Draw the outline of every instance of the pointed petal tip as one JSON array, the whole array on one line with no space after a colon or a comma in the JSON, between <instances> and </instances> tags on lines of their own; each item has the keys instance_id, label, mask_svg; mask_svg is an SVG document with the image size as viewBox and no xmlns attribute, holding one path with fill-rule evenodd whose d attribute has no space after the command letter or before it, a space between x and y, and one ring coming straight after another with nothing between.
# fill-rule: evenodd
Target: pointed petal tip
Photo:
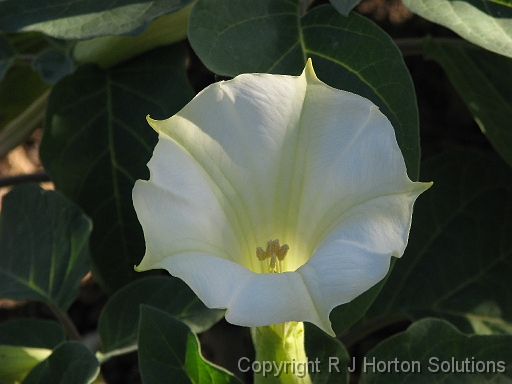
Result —
<instances>
[{"instance_id":1,"label":"pointed petal tip","mask_svg":"<svg viewBox=\"0 0 512 384\"><path fill-rule=\"evenodd\" d=\"M332 308L327 314L324 318L323 314L317 313L317 321L305 320L310 322L319 328L327 334L332 337L336 337L336 334L333 329L332 326L329 316L332 311Z\"/></svg>"},{"instance_id":2,"label":"pointed petal tip","mask_svg":"<svg viewBox=\"0 0 512 384\"><path fill-rule=\"evenodd\" d=\"M305 76L307 83L322 83L318 78L314 70L311 58L308 58L307 61L306 65L303 71L303 76Z\"/></svg>"},{"instance_id":3,"label":"pointed petal tip","mask_svg":"<svg viewBox=\"0 0 512 384\"><path fill-rule=\"evenodd\" d=\"M328 327L318 327L321 329L330 336L336 338L336 335L332 328L332 326L329 321L329 323Z\"/></svg>"},{"instance_id":4,"label":"pointed petal tip","mask_svg":"<svg viewBox=\"0 0 512 384\"><path fill-rule=\"evenodd\" d=\"M149 262L150 258L146 253L143 258L139 263L138 265L134 265L134 270L137 272L143 272L151 270L160 268L159 266L154 264L154 263Z\"/></svg>"},{"instance_id":5,"label":"pointed petal tip","mask_svg":"<svg viewBox=\"0 0 512 384\"><path fill-rule=\"evenodd\" d=\"M141 264L137 265L134 265L134 270L137 272L142 272L146 270L147 269L141 268Z\"/></svg>"},{"instance_id":6,"label":"pointed petal tip","mask_svg":"<svg viewBox=\"0 0 512 384\"><path fill-rule=\"evenodd\" d=\"M417 185L417 190L419 191L419 195L420 194L426 191L432 187L433 183L432 181L430 182L415 182L415 185Z\"/></svg>"},{"instance_id":7,"label":"pointed petal tip","mask_svg":"<svg viewBox=\"0 0 512 384\"><path fill-rule=\"evenodd\" d=\"M149 125L158 133L160 133L161 130L159 126L160 121L158 120L152 119L149 114L146 117L146 119Z\"/></svg>"}]
</instances>

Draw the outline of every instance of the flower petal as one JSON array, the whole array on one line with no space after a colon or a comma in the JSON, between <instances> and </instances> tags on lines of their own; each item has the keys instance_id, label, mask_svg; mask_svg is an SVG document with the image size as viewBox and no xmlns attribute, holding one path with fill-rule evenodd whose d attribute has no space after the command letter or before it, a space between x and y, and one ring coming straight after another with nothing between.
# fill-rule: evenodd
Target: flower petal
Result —
<instances>
[{"instance_id":1,"label":"flower petal","mask_svg":"<svg viewBox=\"0 0 512 384\"><path fill-rule=\"evenodd\" d=\"M241 253L237 239L214 192L208 182L208 178L204 171L190 156L188 152L167 137L161 135L153 156L148 165L150 172L150 181L137 180L133 192L133 203L144 232L146 243L146 255L136 270L154 269L162 259L184 251L199 251L226 258Z\"/></svg>"},{"instance_id":2,"label":"flower petal","mask_svg":"<svg viewBox=\"0 0 512 384\"><path fill-rule=\"evenodd\" d=\"M206 254L194 252L184 253L160 261L159 267L167 269L175 276L184 280L209 308L227 308L226 320L234 324L253 327L292 321L307 321L317 325L328 333L334 336L328 317L326 322L320 318L315 303L309 293L302 276L298 272L272 273L260 274L252 272L236 263Z\"/></svg>"},{"instance_id":3,"label":"flower petal","mask_svg":"<svg viewBox=\"0 0 512 384\"><path fill-rule=\"evenodd\" d=\"M238 325L258 326L290 321L310 321L333 335L328 314L337 305L348 302L381 280L387 274L391 256L400 257L406 247L414 199L430 185L423 183L413 183L407 176L405 164L389 121L370 101L359 96L329 87L317 79L309 61L301 77L260 74L239 76L230 81L214 84L204 90L178 114L164 121L148 120L161 136L149 166L151 173L150 181L137 181L133 194L134 205L144 230L147 246L146 254L138 269L164 268L187 283L208 307L227 308L226 319ZM291 247L283 263L285 274L259 274L260 263L256 256L256 247L265 247L266 241L277 238Z\"/></svg>"},{"instance_id":4,"label":"flower petal","mask_svg":"<svg viewBox=\"0 0 512 384\"><path fill-rule=\"evenodd\" d=\"M319 244L344 218L343 214L353 207L379 196L399 194L417 186L419 194L425 190L425 184L411 182L407 175L405 163L395 138L394 131L388 119L368 100L353 94L333 89L323 85L311 85L308 89L304 103L297 146L301 149L301 156L297 156L291 190L301 190L290 196L289 223L288 228L294 228L296 238L294 242L307 247L306 253L311 255Z\"/></svg>"},{"instance_id":5,"label":"flower petal","mask_svg":"<svg viewBox=\"0 0 512 384\"><path fill-rule=\"evenodd\" d=\"M344 213L340 224L324 239L308 262L296 271L302 276L313 301L317 304L318 316L324 324L328 324L330 329L329 315L332 309L339 305L347 303L366 291L385 277L389 269L391 256L401 257L406 247L411 221L412 205L419 194L429 187L424 184L414 183L410 191L399 194L378 197L358 205Z\"/></svg>"},{"instance_id":6,"label":"flower petal","mask_svg":"<svg viewBox=\"0 0 512 384\"><path fill-rule=\"evenodd\" d=\"M283 237L287 222L288 199L290 184L289 179L293 172L295 156L296 128L299 124L307 83L306 78L263 74L237 76L234 80L214 84L205 89L176 115L164 121L149 121L156 131L170 138L189 152L191 160L198 163L205 174L210 187L214 192L240 243L242 254L236 256L246 259L241 263L253 270L259 266L255 254L255 249L266 244L267 240ZM174 162L169 155L163 161ZM302 257L302 265L308 258Z\"/></svg>"}]
</instances>

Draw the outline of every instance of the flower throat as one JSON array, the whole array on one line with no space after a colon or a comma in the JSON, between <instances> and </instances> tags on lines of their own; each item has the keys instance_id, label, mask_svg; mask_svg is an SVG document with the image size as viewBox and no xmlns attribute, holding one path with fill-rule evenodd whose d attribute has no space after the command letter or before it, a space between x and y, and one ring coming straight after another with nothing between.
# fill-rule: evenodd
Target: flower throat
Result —
<instances>
[{"instance_id":1,"label":"flower throat","mask_svg":"<svg viewBox=\"0 0 512 384\"><path fill-rule=\"evenodd\" d=\"M282 267L282 263L289 249L289 245L285 244L281 246L278 239L274 240L269 240L266 246L266 250L260 247L256 247L256 257L260 260L262 269L262 273L280 273L283 271ZM268 262L264 262L267 260L268 258Z\"/></svg>"}]
</instances>

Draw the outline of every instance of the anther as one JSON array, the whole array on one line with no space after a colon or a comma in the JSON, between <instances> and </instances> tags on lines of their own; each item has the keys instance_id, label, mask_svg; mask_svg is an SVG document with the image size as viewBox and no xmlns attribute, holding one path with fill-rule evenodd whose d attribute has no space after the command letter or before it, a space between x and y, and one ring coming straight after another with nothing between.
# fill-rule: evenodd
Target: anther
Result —
<instances>
[{"instance_id":1,"label":"anther","mask_svg":"<svg viewBox=\"0 0 512 384\"><path fill-rule=\"evenodd\" d=\"M290 247L286 244L280 246L278 238L275 240L269 240L267 243L265 252L261 247L256 247L256 255L259 260L262 261L269 259L268 265L271 272L275 272L277 266L277 261L281 262L285 257ZM279 264L278 272L282 271Z\"/></svg>"},{"instance_id":2,"label":"anther","mask_svg":"<svg viewBox=\"0 0 512 384\"><path fill-rule=\"evenodd\" d=\"M257 247L256 252L257 258L261 261L265 260L268 256L267 257L267 252L264 251L261 247Z\"/></svg>"}]
</instances>

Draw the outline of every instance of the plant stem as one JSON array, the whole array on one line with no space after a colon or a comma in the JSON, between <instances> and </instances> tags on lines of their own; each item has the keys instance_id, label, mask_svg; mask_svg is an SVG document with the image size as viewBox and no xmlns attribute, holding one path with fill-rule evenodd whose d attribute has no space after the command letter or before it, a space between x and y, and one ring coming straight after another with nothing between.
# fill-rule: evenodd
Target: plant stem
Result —
<instances>
[{"instance_id":1,"label":"plant stem","mask_svg":"<svg viewBox=\"0 0 512 384\"><path fill-rule=\"evenodd\" d=\"M393 40L402 53L404 57L408 56L421 55L423 54L423 45L426 39L425 37L420 38L401 38ZM437 42L444 43L448 43L456 45L464 45L468 42L460 38L434 38L428 37Z\"/></svg>"},{"instance_id":2,"label":"plant stem","mask_svg":"<svg viewBox=\"0 0 512 384\"><path fill-rule=\"evenodd\" d=\"M38 126L42 125L45 113L47 100L51 91L48 90L40 96L23 112L3 127L0 133L0 158L4 157L9 151L23 142Z\"/></svg>"},{"instance_id":3,"label":"plant stem","mask_svg":"<svg viewBox=\"0 0 512 384\"><path fill-rule=\"evenodd\" d=\"M128 354L137 351L138 347L137 344L136 344L123 348L115 349L115 350L108 352L104 354L100 352L96 352L96 357L101 365L102 364L114 357Z\"/></svg>"},{"instance_id":4,"label":"plant stem","mask_svg":"<svg viewBox=\"0 0 512 384\"><path fill-rule=\"evenodd\" d=\"M0 187L12 186L23 183L36 182L36 183L43 182L51 181L49 174L43 171L34 173L23 175L10 176L2 178L0 178Z\"/></svg>"},{"instance_id":5,"label":"plant stem","mask_svg":"<svg viewBox=\"0 0 512 384\"><path fill-rule=\"evenodd\" d=\"M48 304L48 306L58 321L63 327L66 334L70 340L74 340L81 341L81 336L74 324L66 312L62 312L59 308L52 304Z\"/></svg>"},{"instance_id":6,"label":"plant stem","mask_svg":"<svg viewBox=\"0 0 512 384\"><path fill-rule=\"evenodd\" d=\"M354 329L343 332L338 338L345 346L347 349L351 347L358 342L362 340L368 336L384 328L391 325L410 320L406 316L402 315L382 315L365 323Z\"/></svg>"},{"instance_id":7,"label":"plant stem","mask_svg":"<svg viewBox=\"0 0 512 384\"><path fill-rule=\"evenodd\" d=\"M254 379L254 384L311 384L312 382L307 369L296 372L297 364L301 364L302 367L307 367L307 359L304 344L304 324L301 322L288 322L284 323L251 328L251 334L256 354L255 361L264 362L273 362L276 364L289 364L290 369L286 369L280 373L276 372L274 366L270 372L265 371L261 372L255 372Z\"/></svg>"}]
</instances>

